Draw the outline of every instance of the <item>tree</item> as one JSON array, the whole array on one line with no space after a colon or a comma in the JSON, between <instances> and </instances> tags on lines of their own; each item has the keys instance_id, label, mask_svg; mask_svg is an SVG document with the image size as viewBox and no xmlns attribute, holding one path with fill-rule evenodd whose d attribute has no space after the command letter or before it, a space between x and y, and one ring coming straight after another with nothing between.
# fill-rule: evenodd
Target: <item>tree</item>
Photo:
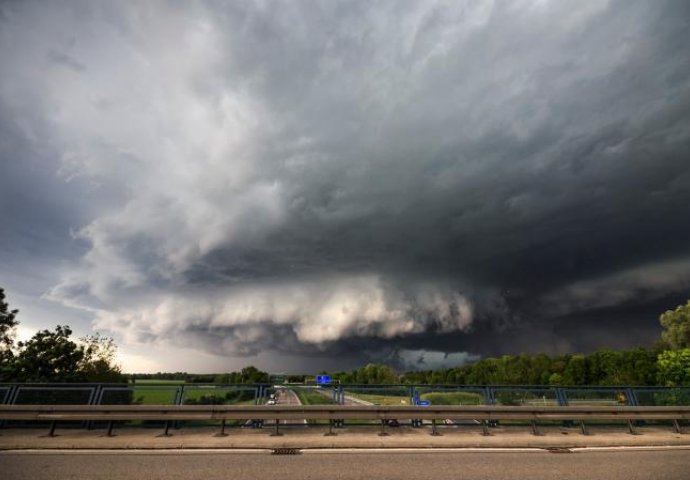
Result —
<instances>
[{"instance_id":1,"label":"tree","mask_svg":"<svg viewBox=\"0 0 690 480\"><path fill-rule=\"evenodd\" d=\"M79 381L83 378L79 368L85 356L84 350L68 338L73 331L67 326L58 325L54 331L44 330L38 331L29 341L17 343L20 349L16 359L16 374L19 380L39 382L58 381Z\"/></svg>"},{"instance_id":2,"label":"tree","mask_svg":"<svg viewBox=\"0 0 690 480\"><path fill-rule=\"evenodd\" d=\"M681 349L690 347L690 299L686 304L678 306L675 310L668 310L660 316L660 322L664 330L662 333L662 339L667 342L672 349Z\"/></svg>"},{"instance_id":3,"label":"tree","mask_svg":"<svg viewBox=\"0 0 690 480\"><path fill-rule=\"evenodd\" d=\"M581 354L577 354L570 357L566 367L565 367L562 380L565 385L587 385L587 370L586 357Z\"/></svg>"},{"instance_id":4,"label":"tree","mask_svg":"<svg viewBox=\"0 0 690 480\"><path fill-rule=\"evenodd\" d=\"M18 343L19 351L14 362L14 380L38 382L80 382L84 381L101 382L119 382L125 379L118 366L113 363L116 348L113 340L99 335L83 337L80 344L69 339L72 332L69 326L58 325L54 331L44 330L39 331L28 341Z\"/></svg>"},{"instance_id":5,"label":"tree","mask_svg":"<svg viewBox=\"0 0 690 480\"><path fill-rule=\"evenodd\" d=\"M495 358L486 358L472 365L471 369L467 377L468 383L476 385L483 385L495 383L502 383L500 382L496 382L497 378L497 373L499 369L499 360Z\"/></svg>"},{"instance_id":6,"label":"tree","mask_svg":"<svg viewBox=\"0 0 690 480\"><path fill-rule=\"evenodd\" d=\"M5 365L5 362L10 362L14 355L12 349L14 345L15 328L18 324L16 317L19 311L16 309L10 311L8 303L5 300L5 296L4 289L0 288L0 365Z\"/></svg>"},{"instance_id":7,"label":"tree","mask_svg":"<svg viewBox=\"0 0 690 480\"><path fill-rule=\"evenodd\" d=\"M563 378L561 374L554 372L549 376L548 383L550 385L562 385L563 383Z\"/></svg>"},{"instance_id":8,"label":"tree","mask_svg":"<svg viewBox=\"0 0 690 480\"><path fill-rule=\"evenodd\" d=\"M686 348L681 350L668 350L660 353L657 358L657 377L658 383L667 386L671 386L690 385L690 348Z\"/></svg>"},{"instance_id":9,"label":"tree","mask_svg":"<svg viewBox=\"0 0 690 480\"><path fill-rule=\"evenodd\" d=\"M116 382L125 381L125 377L122 373L120 367L114 363L114 359L117 349L113 339L109 337L104 337L97 333L94 335L90 335L80 338L80 347L84 354L78 367L86 381L93 382Z\"/></svg>"},{"instance_id":10,"label":"tree","mask_svg":"<svg viewBox=\"0 0 690 480\"><path fill-rule=\"evenodd\" d=\"M240 383L250 384L259 383L265 383L269 381L269 374L266 372L260 370L253 366L247 366L242 369L240 373Z\"/></svg>"}]
</instances>

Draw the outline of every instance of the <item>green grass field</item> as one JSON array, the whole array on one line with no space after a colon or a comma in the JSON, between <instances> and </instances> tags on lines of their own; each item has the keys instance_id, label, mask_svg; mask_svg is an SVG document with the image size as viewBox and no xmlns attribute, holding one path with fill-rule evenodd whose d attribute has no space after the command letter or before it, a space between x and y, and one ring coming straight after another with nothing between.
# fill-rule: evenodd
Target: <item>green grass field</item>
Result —
<instances>
[{"instance_id":1,"label":"green grass field","mask_svg":"<svg viewBox=\"0 0 690 480\"><path fill-rule=\"evenodd\" d=\"M351 397L375 404L389 406L410 405L409 396L381 394L375 394L354 392L345 391L345 394Z\"/></svg>"},{"instance_id":2,"label":"green grass field","mask_svg":"<svg viewBox=\"0 0 690 480\"><path fill-rule=\"evenodd\" d=\"M326 395L310 389L291 389L296 394L300 401L304 405L322 405L335 404L334 400L330 397Z\"/></svg>"},{"instance_id":3,"label":"green grass field","mask_svg":"<svg viewBox=\"0 0 690 480\"><path fill-rule=\"evenodd\" d=\"M482 394L469 392L427 392L420 395L420 399L430 401L432 405L484 405L484 397Z\"/></svg>"},{"instance_id":4,"label":"green grass field","mask_svg":"<svg viewBox=\"0 0 690 480\"><path fill-rule=\"evenodd\" d=\"M434 405L482 405L484 402L484 396L478 393L466 392L425 392L420 395L420 399L429 401ZM408 395L383 394L377 394L354 392L345 391L345 393L350 396L358 399L380 405L391 406L410 405L410 400Z\"/></svg>"},{"instance_id":5,"label":"green grass field","mask_svg":"<svg viewBox=\"0 0 690 480\"><path fill-rule=\"evenodd\" d=\"M213 403L217 404L236 405L250 405L254 403L254 399L256 394L255 389L251 388L244 389L224 387L207 386L201 387L193 387L187 386L184 390L183 403L189 404L190 403L209 404Z\"/></svg>"},{"instance_id":6,"label":"green grass field","mask_svg":"<svg viewBox=\"0 0 690 480\"><path fill-rule=\"evenodd\" d=\"M133 395L135 403L146 405L169 405L174 404L177 390L177 387L173 386L162 386L158 387L154 386L135 386Z\"/></svg>"},{"instance_id":7,"label":"green grass field","mask_svg":"<svg viewBox=\"0 0 690 480\"><path fill-rule=\"evenodd\" d=\"M185 380L175 380L153 379L135 379L134 384L137 385L158 385L162 386L169 385L181 385L185 384Z\"/></svg>"}]
</instances>

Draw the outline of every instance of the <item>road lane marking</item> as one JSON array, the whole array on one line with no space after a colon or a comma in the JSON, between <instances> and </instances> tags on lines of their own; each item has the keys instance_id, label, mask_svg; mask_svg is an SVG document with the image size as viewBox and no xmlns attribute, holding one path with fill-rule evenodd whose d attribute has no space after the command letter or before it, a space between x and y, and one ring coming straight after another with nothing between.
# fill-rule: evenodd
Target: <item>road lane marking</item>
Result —
<instances>
[{"instance_id":1,"label":"road lane marking","mask_svg":"<svg viewBox=\"0 0 690 480\"><path fill-rule=\"evenodd\" d=\"M174 449L153 449L50 449L46 450L38 449L6 450L0 451L0 455L63 455L67 454L78 455L122 455L126 454L143 455L166 455L223 454L269 454L274 450L270 448L243 449L213 448L190 449L186 448ZM296 448L304 454L395 454L413 453L417 454L460 453L549 453L546 448L483 448L479 447L457 448L328 448ZM586 447L567 447L573 452L601 452L690 450L690 445L658 445L652 446Z\"/></svg>"}]
</instances>

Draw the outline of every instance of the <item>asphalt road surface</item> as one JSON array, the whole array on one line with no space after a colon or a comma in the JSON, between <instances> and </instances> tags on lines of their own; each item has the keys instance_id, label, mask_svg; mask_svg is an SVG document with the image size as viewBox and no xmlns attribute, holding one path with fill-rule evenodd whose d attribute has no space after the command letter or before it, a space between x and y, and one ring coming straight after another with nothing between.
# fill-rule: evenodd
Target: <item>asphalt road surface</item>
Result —
<instances>
[{"instance_id":1,"label":"asphalt road surface","mask_svg":"<svg viewBox=\"0 0 690 480\"><path fill-rule=\"evenodd\" d=\"M279 404L290 405L301 405L299 398L293 390L287 389L283 389L283 395L279 397L278 402Z\"/></svg>"},{"instance_id":2,"label":"asphalt road surface","mask_svg":"<svg viewBox=\"0 0 690 480\"><path fill-rule=\"evenodd\" d=\"M295 392L289 389L279 389L276 394L276 405L301 405L301 401ZM290 421L282 420L281 419L280 424L307 424L307 420L294 420ZM269 420L264 423L265 426L275 425L275 421Z\"/></svg>"},{"instance_id":3,"label":"asphalt road surface","mask_svg":"<svg viewBox=\"0 0 690 480\"><path fill-rule=\"evenodd\" d=\"M537 480L543 479L670 480L688 480L690 470L690 450L666 449L650 451L581 451L570 453L554 453L542 451L483 452L471 451L447 452L402 451L390 452L309 452L293 455L274 455L266 451L245 452L145 451L77 452L73 451L51 452L0 452L0 476L5 480L83 479L154 480L200 479L209 480L232 480L281 478L292 479L322 479L327 478L355 480L384 479L408 480L470 479L477 480L522 479Z\"/></svg>"}]
</instances>

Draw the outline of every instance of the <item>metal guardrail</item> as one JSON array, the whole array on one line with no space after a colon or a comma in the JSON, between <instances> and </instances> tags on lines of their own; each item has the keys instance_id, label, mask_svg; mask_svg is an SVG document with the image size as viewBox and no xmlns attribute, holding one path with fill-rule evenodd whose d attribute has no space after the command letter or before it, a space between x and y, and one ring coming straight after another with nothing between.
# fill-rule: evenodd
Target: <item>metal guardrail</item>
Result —
<instances>
[{"instance_id":1,"label":"metal guardrail","mask_svg":"<svg viewBox=\"0 0 690 480\"><path fill-rule=\"evenodd\" d=\"M385 426L390 420L413 419L432 421L432 434L437 434L436 420L477 420L482 422L484 434L488 434L487 423L504 420L531 422L533 433L538 434L537 421L561 421L622 420L627 421L631 433L635 433L634 422L648 420L671 420L677 432L682 433L678 420L690 420L690 407L644 407L634 406L614 407L570 406L566 407L540 406L444 406L440 407L394 406L295 405L291 406L277 405L273 406L191 405L153 406L148 405L0 405L0 420L18 420L51 421L51 436L57 421L109 421L109 434L112 434L113 421L132 420L166 420L166 436L170 421L192 420L221 421L223 435L225 421L251 419L275 421L275 435L281 420L329 420L331 434L334 421L351 420L381 420L381 433L385 435ZM583 422L582 433L586 434Z\"/></svg>"},{"instance_id":2,"label":"metal guardrail","mask_svg":"<svg viewBox=\"0 0 690 480\"><path fill-rule=\"evenodd\" d=\"M466 420L472 419L487 420L607 420L631 418L637 420L657 420L690 419L690 407L589 407L459 406L427 407L410 406L280 405L271 406L195 405L177 405L165 406L143 405L0 405L0 419L7 420L202 420L233 420L251 418L270 420L276 419L283 420L310 419L320 420L347 419L381 420L417 418L426 420L439 419Z\"/></svg>"}]
</instances>

